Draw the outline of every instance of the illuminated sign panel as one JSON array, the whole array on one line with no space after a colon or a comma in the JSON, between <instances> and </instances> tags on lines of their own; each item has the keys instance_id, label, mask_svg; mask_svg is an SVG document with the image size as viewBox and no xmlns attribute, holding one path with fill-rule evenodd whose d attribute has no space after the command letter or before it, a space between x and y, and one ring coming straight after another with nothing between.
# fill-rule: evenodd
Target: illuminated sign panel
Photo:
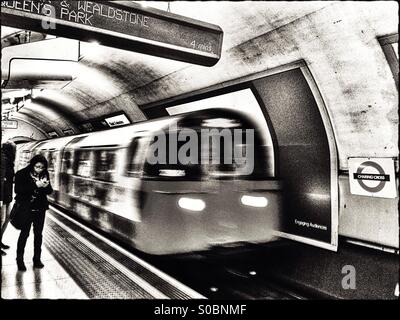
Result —
<instances>
[{"instance_id":1,"label":"illuminated sign panel","mask_svg":"<svg viewBox=\"0 0 400 320\"><path fill-rule=\"evenodd\" d=\"M3 129L17 129L18 127L18 122L15 120L2 120L1 124Z\"/></svg>"},{"instance_id":2,"label":"illuminated sign panel","mask_svg":"<svg viewBox=\"0 0 400 320\"><path fill-rule=\"evenodd\" d=\"M115 116L108 118L103 119L107 122L106 123L111 127L114 127L123 125L130 124L130 122L126 115L122 114L120 115Z\"/></svg>"},{"instance_id":3,"label":"illuminated sign panel","mask_svg":"<svg viewBox=\"0 0 400 320\"><path fill-rule=\"evenodd\" d=\"M152 8L145 8L138 4L126 1L43 1L33 0L31 1L1 1L1 16L2 24L13 27L29 29L54 35L86 41L96 41L100 44L181 61L208 66L212 66L220 59L222 44L223 32L220 27L204 22Z\"/></svg>"},{"instance_id":4,"label":"illuminated sign panel","mask_svg":"<svg viewBox=\"0 0 400 320\"><path fill-rule=\"evenodd\" d=\"M62 130L65 136L66 135L74 135L75 132L71 128L67 128L69 129Z\"/></svg>"},{"instance_id":5,"label":"illuminated sign panel","mask_svg":"<svg viewBox=\"0 0 400 320\"><path fill-rule=\"evenodd\" d=\"M47 132L47 135L51 138L56 138L60 136L56 133L58 132L52 131L51 132Z\"/></svg>"}]
</instances>

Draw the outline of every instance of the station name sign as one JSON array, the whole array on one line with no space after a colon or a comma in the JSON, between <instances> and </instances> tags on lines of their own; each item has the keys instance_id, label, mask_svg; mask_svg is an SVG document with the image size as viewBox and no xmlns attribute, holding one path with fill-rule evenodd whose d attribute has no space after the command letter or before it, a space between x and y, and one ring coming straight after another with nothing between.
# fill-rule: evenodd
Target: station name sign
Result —
<instances>
[{"instance_id":1,"label":"station name sign","mask_svg":"<svg viewBox=\"0 0 400 320\"><path fill-rule=\"evenodd\" d=\"M17 129L18 127L18 122L15 120L2 120L1 123L2 128L5 129Z\"/></svg>"},{"instance_id":2,"label":"station name sign","mask_svg":"<svg viewBox=\"0 0 400 320\"><path fill-rule=\"evenodd\" d=\"M103 45L200 65L211 66L219 61L221 54L223 31L219 26L152 8L143 7L139 4L126 1L74 1L26 0L24 1L1 1L1 20L3 25L31 30L83 41L94 41Z\"/></svg>"},{"instance_id":3,"label":"station name sign","mask_svg":"<svg viewBox=\"0 0 400 320\"><path fill-rule=\"evenodd\" d=\"M348 159L349 169L349 173L350 191L352 194L372 197L391 198L397 198L397 191L398 187L396 186L395 169L394 160L390 158L369 158L356 157Z\"/></svg>"},{"instance_id":4,"label":"station name sign","mask_svg":"<svg viewBox=\"0 0 400 320\"><path fill-rule=\"evenodd\" d=\"M104 119L110 128L111 127L116 127L118 126L130 124L130 122L128 118L127 118L125 114L122 114L107 118Z\"/></svg>"}]
</instances>

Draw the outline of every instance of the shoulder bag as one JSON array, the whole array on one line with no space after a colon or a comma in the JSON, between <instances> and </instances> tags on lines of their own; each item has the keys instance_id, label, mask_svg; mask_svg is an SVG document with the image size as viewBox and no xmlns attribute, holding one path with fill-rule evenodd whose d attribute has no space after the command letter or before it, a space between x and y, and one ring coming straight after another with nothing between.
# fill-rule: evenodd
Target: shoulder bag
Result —
<instances>
[{"instance_id":1,"label":"shoulder bag","mask_svg":"<svg viewBox=\"0 0 400 320\"><path fill-rule=\"evenodd\" d=\"M16 201L14 204L10 213L10 221L11 223L16 229L21 230L24 226L25 225L29 223L29 217L30 212L29 203L24 203L20 201Z\"/></svg>"}]
</instances>

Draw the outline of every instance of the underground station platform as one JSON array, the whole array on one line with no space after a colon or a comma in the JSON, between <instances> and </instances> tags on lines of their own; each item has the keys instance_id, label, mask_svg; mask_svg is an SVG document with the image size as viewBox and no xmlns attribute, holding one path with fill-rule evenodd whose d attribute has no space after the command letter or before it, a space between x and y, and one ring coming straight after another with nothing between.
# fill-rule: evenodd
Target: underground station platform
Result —
<instances>
[{"instance_id":1,"label":"underground station platform","mask_svg":"<svg viewBox=\"0 0 400 320\"><path fill-rule=\"evenodd\" d=\"M2 257L2 273L1 295L2 299L188 299L205 298L179 282L96 233L82 226L78 227L70 218L54 210L48 211L44 235L44 243L42 255L43 269L35 269L32 262L33 246L28 240L25 255L25 261L28 271L18 271L16 264L16 255L15 250L19 232L11 226L7 231L3 241L10 244L11 248L7 250L7 255Z\"/></svg>"},{"instance_id":2,"label":"underground station platform","mask_svg":"<svg viewBox=\"0 0 400 320\"><path fill-rule=\"evenodd\" d=\"M398 257L393 254L355 245L350 243L343 243L339 252L332 252L287 240L279 242L275 245L252 247L237 253L237 248L224 249L218 248L209 252L200 258L195 254L178 259L174 257L163 259L162 271L118 244L70 217L56 208L52 207L47 213L43 237L44 241L42 256L43 269L34 268L32 263L33 247L32 234L28 240L25 255L26 271L18 271L16 263L16 244L19 232L10 225L2 241L11 246L2 257L1 282L1 298L6 300L21 299L75 299L79 300L94 299L128 299L132 300L167 299L187 300L196 299L298 300L319 299L398 299ZM357 271L356 280L346 279L346 275L350 274L351 268ZM195 280L201 273L201 279ZM206 278L211 279L208 285ZM178 278L189 285L183 284Z\"/></svg>"}]
</instances>

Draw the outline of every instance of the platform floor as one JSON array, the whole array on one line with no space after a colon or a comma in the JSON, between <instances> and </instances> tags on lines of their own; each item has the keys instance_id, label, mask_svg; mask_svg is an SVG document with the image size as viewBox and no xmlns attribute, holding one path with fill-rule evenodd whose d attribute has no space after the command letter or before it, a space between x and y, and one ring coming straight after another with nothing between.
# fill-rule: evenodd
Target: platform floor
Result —
<instances>
[{"instance_id":1,"label":"platform floor","mask_svg":"<svg viewBox=\"0 0 400 320\"><path fill-rule=\"evenodd\" d=\"M18 271L16 264L16 246L19 233L12 225L8 226L3 238L3 242L11 247L6 250L7 256L2 256L1 281L1 299L171 299L180 299L205 298L196 292L107 239L97 233L74 221L56 209L47 211L45 226L43 234L44 240L42 248L42 261L46 266L42 269L35 269L32 264L33 248L33 234L32 229L25 251L25 263L27 267L27 272Z\"/></svg>"},{"instance_id":2,"label":"platform floor","mask_svg":"<svg viewBox=\"0 0 400 320\"><path fill-rule=\"evenodd\" d=\"M70 274L62 267L48 250L45 244L42 248L42 261L46 266L42 269L35 269L32 264L33 248L33 236L32 231L27 243L25 255L25 263L28 270L24 272L18 271L16 263L16 247L19 231L9 225L4 235L3 243L9 245L11 249L5 250L8 255L2 256L1 279L1 299L88 299L88 297L72 278Z\"/></svg>"}]
</instances>

